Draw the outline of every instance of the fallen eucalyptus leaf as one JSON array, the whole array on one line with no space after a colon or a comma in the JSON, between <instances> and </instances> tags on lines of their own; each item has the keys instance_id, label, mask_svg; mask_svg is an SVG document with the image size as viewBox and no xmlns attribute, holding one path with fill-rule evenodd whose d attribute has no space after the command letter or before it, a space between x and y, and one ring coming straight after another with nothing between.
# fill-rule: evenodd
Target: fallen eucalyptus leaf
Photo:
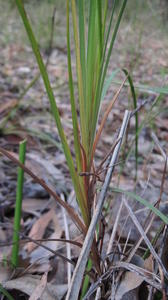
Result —
<instances>
[{"instance_id":1,"label":"fallen eucalyptus leaf","mask_svg":"<svg viewBox=\"0 0 168 300\"><path fill-rule=\"evenodd\" d=\"M41 298L43 293L46 288L47 282L47 273L48 272L44 273L40 280L39 285L37 285L35 289L29 299L30 300L37 300Z\"/></svg>"},{"instance_id":2,"label":"fallen eucalyptus leaf","mask_svg":"<svg viewBox=\"0 0 168 300\"><path fill-rule=\"evenodd\" d=\"M30 296L32 295L36 288L40 284L41 280L38 277L34 276L27 275L25 276L8 281L4 283L3 282L3 287L8 290L12 290L13 289L21 291L26 294ZM55 290L52 289L52 294L50 291L51 284L48 283L40 298L42 300L57 300L59 299L57 295ZM53 292L54 290L54 294L53 296Z\"/></svg>"},{"instance_id":3,"label":"fallen eucalyptus leaf","mask_svg":"<svg viewBox=\"0 0 168 300\"><path fill-rule=\"evenodd\" d=\"M133 272L127 271L124 276L119 286L115 295L115 300L119 300L123 299L123 296L129 292L138 288L144 280L143 277L142 277L137 274ZM137 293L136 290L135 293ZM132 298L133 297L129 298L132 299Z\"/></svg>"}]
</instances>

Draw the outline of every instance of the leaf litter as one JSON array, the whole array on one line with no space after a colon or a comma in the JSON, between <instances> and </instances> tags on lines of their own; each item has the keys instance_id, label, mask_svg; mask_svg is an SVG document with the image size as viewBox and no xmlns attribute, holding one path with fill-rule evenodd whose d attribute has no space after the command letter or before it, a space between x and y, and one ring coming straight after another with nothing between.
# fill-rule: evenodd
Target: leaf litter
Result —
<instances>
[{"instance_id":1,"label":"leaf litter","mask_svg":"<svg viewBox=\"0 0 168 300\"><path fill-rule=\"evenodd\" d=\"M55 187L58 194L64 193L66 200L71 192L71 183L64 158L59 147L59 141L56 129L49 110L48 100L44 92L41 80L37 81L21 100L18 109L14 111L21 93L37 73L34 61L30 55L30 47L14 44L2 48L0 60L2 68L0 75L0 114L3 119L9 116L9 111L13 110L13 116L8 119L6 126L1 128L1 146L15 153L18 153L18 143L25 134L28 138L28 147L27 160L32 169L42 176L45 181ZM41 299L62 299L67 290L67 276L66 263L62 262L47 250L30 241L20 248L23 261L28 259L28 265L21 264L22 272L30 267L26 274L16 278L11 278L12 274L9 267L4 266L4 255L7 254L7 261L10 256L11 246L0 247L0 258L3 265L0 269L0 282L4 282L4 288L11 290L16 288L34 299L41 293ZM116 300L121 298L132 290L135 290L135 299L139 299L138 293L142 290L142 282L146 284L147 290L153 281L156 287L161 289L158 267L153 269L152 264L154 260L153 255L146 259L141 274L136 264L132 266L121 264L126 260L124 255L128 255L140 237L135 226L123 207L113 239L113 246L111 250L112 261L107 262L107 267L110 271L107 279L103 279L106 270L103 269L102 282L101 277L97 279L98 283L96 287L101 286L101 294L105 289L104 300L112 296L112 291L118 285ZM66 256L66 247L59 242L53 240L64 237L64 227L62 213L59 207L53 209L48 202L53 199L29 177L25 176L22 229L25 234L35 240L45 237L46 241L42 243L54 251L60 251ZM152 141L148 122L141 131L139 141L139 159L138 180L136 184L136 193L141 195L154 205L159 196L161 179L164 165L164 160L156 146L151 147ZM17 170L13 164L1 156L0 206L0 243L11 243L12 230L3 225L8 222L13 223L13 210L15 201L16 181ZM66 54L58 48L54 48L52 52L48 68L60 111L63 119L70 145L73 147L71 117L67 87ZM153 58L159 57L159 63L162 67L166 67L166 56L168 47L161 45L167 41L157 41L150 35L149 39L145 39L143 53L140 59L140 67L134 70L135 81L139 82L142 77L145 82L150 84L152 73L154 81L160 84L160 80L157 61ZM106 154L110 151L112 140L111 134L117 131L119 127L121 114L127 106L125 90L123 90L109 115L102 133L102 140L96 152L97 162L98 166ZM134 191L135 162L134 155L130 155L126 160L124 153L120 160L125 162L116 167L115 175L112 180L111 186L116 186L118 182L118 174L120 174L120 187L129 191ZM160 108L158 104L154 109L150 116L151 125L156 127L156 132L162 147L166 149L168 139L167 126L167 114L163 110L156 116ZM105 218L107 223L102 256L108 246L112 229L115 225L116 215L122 197L109 193L109 211ZM148 215L149 210L129 199L133 212L142 226ZM117 89L112 84L102 104L102 113L100 117L100 123L109 104ZM168 182L166 177L164 184L164 189L159 209L167 215L167 198ZM131 55L126 60L119 47L120 61L114 57L113 62L113 70L115 66L123 67L125 59L128 69L131 62ZM148 233L150 240L154 237L160 224L156 216ZM70 236L81 240L80 233L69 220ZM132 120L129 131L126 153L134 137L134 123ZM145 115L149 114L150 108L147 104L139 114L140 125L145 121ZM76 260L80 252L78 248L71 244L72 259ZM166 242L163 243L161 255L164 265L166 265L167 257L165 249ZM52 281L48 283L47 272L52 272L54 261L56 266ZM130 29L127 27L121 31L120 42L121 44ZM143 241L136 252L142 256L146 247ZM147 96L141 92L137 95L139 103ZM168 96L164 95L162 106L166 108L168 101ZM148 280L149 274L145 273L146 269L155 275L154 279ZM156 252L159 246L160 239L164 241L162 234L155 245ZM119 266L117 270L112 270L113 263ZM118 275L122 270L126 270L119 279ZM61 263L64 267L60 277L60 267ZM133 299L133 295L129 294L127 299ZM24 52L29 55L23 60ZM150 257L149 267L145 266ZM165 49L161 55L160 51L161 48ZM123 226L127 217L127 224ZM36 134L42 132L46 135ZM125 245L125 253L122 252ZM57 286L53 283L57 280Z\"/></svg>"}]
</instances>

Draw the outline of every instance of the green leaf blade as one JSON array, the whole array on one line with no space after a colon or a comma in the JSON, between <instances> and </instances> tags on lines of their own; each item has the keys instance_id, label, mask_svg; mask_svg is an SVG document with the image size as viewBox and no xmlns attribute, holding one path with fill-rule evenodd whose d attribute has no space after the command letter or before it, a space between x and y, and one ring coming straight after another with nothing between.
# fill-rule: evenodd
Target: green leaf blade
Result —
<instances>
[{"instance_id":1,"label":"green leaf blade","mask_svg":"<svg viewBox=\"0 0 168 300\"><path fill-rule=\"evenodd\" d=\"M168 217L161 212L154 206L146 200L132 192L126 191L122 190L124 189L118 188L112 188L112 191L118 193L122 193L127 196L130 197L139 202L143 205L148 208L156 215L166 224L168 224Z\"/></svg>"}]
</instances>

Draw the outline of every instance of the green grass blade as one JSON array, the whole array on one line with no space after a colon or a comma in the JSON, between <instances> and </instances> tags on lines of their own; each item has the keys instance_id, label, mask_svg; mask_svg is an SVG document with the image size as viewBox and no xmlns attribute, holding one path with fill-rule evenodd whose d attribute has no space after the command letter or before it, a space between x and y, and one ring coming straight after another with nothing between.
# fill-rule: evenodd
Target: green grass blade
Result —
<instances>
[{"instance_id":1,"label":"green grass blade","mask_svg":"<svg viewBox=\"0 0 168 300\"><path fill-rule=\"evenodd\" d=\"M102 17L102 2L99 0L97 0L97 4L98 18L98 34L99 40L98 38L99 42L99 57L100 63L102 58L103 42L103 33L102 28L103 30Z\"/></svg>"},{"instance_id":2,"label":"green grass blade","mask_svg":"<svg viewBox=\"0 0 168 300\"><path fill-rule=\"evenodd\" d=\"M94 96L95 93L94 88L95 90L96 70L95 70L97 55L97 42L96 37L97 39L96 32L96 16L97 0L92 0L94 1L90 1L89 10L88 30L87 51L87 63L86 74L87 78L86 87L86 118L87 134L87 138L88 148L86 154L88 158L90 152L89 147L91 140L91 131L92 129L90 125L90 121L92 120L92 115L94 115L93 109L93 105L95 94Z\"/></svg>"},{"instance_id":3,"label":"green grass blade","mask_svg":"<svg viewBox=\"0 0 168 300\"><path fill-rule=\"evenodd\" d=\"M130 197L139 202L143 205L148 208L156 215L166 224L168 224L168 217L161 212L159 210L146 200L134 193L132 192L122 190L124 189L116 188L112 188L112 190L113 192L122 193L127 196Z\"/></svg>"},{"instance_id":4,"label":"green grass blade","mask_svg":"<svg viewBox=\"0 0 168 300\"><path fill-rule=\"evenodd\" d=\"M102 96L101 100L103 100L106 94L108 89L113 81L115 76L117 75L119 71L121 71L120 69L116 69L116 70L112 72L112 73L107 79L104 84L102 92ZM138 112L136 112L135 115L135 153L136 169L136 173L137 175L138 163ZM128 77L128 83L130 87L131 92L133 100L134 109L138 108L137 107L137 102L136 95L133 82L131 77L126 69L123 69L124 74Z\"/></svg>"},{"instance_id":5,"label":"green grass blade","mask_svg":"<svg viewBox=\"0 0 168 300\"><path fill-rule=\"evenodd\" d=\"M24 173L23 169L19 167L18 170L17 186L16 197L16 201L14 219L14 224L13 241L12 254L11 258L11 262L14 267L16 267L18 266L19 248L19 235L21 218L22 208L22 199L23 189L24 177ZM19 160L23 165L25 161L26 147L26 139L19 144Z\"/></svg>"},{"instance_id":6,"label":"green grass blade","mask_svg":"<svg viewBox=\"0 0 168 300\"><path fill-rule=\"evenodd\" d=\"M77 168L78 172L81 172L82 170L81 164L80 145L80 139L79 135L78 122L76 109L74 91L74 87L72 71L71 60L71 55L70 38L69 19L69 0L67 0L67 50L68 66L69 82L70 98L71 104L71 108L73 127L74 144L76 157Z\"/></svg>"},{"instance_id":7,"label":"green grass blade","mask_svg":"<svg viewBox=\"0 0 168 300\"><path fill-rule=\"evenodd\" d=\"M14 299L5 288L4 289L1 283L0 284L0 292L9 300L14 300Z\"/></svg>"},{"instance_id":8,"label":"green grass blade","mask_svg":"<svg viewBox=\"0 0 168 300\"><path fill-rule=\"evenodd\" d=\"M46 68L42 59L36 39L33 32L29 21L25 11L24 8L23 3L19 0L15 0L18 9L26 30L28 36L32 47L32 49L36 58L40 71L46 90L50 102L51 110L52 112L56 123L63 148L69 169L71 177L74 187L79 205L80 205L81 211L86 225L88 223L88 219L86 201L85 196L82 191L81 188L78 176L76 171L75 168L72 157L63 128L61 122L59 114L59 111L56 104L54 95L50 83L46 69ZM84 112L83 114L83 118L85 116Z\"/></svg>"},{"instance_id":9,"label":"green grass blade","mask_svg":"<svg viewBox=\"0 0 168 300\"><path fill-rule=\"evenodd\" d=\"M88 290L89 285L90 281L90 279L89 275L85 275L84 281L83 284L80 298L81 300L83 299L85 295ZM91 259L89 259L88 262L86 269L86 272L89 272L91 269L93 264Z\"/></svg>"},{"instance_id":10,"label":"green grass blade","mask_svg":"<svg viewBox=\"0 0 168 300\"><path fill-rule=\"evenodd\" d=\"M105 0L104 3L104 8L103 23L102 29L103 41L104 39L105 32L106 26L106 22L108 7L108 0Z\"/></svg>"},{"instance_id":11,"label":"green grass blade","mask_svg":"<svg viewBox=\"0 0 168 300\"><path fill-rule=\"evenodd\" d=\"M159 228L155 234L156 235L152 238L151 242L152 246L155 246L157 241L158 241L159 238L161 234L162 233L165 226L164 223L162 223ZM143 260L145 260L149 257L151 252L150 253L149 247L145 252L143 256L142 255Z\"/></svg>"},{"instance_id":12,"label":"green grass blade","mask_svg":"<svg viewBox=\"0 0 168 300\"><path fill-rule=\"evenodd\" d=\"M107 79L104 84L102 91L101 101L103 101L104 98L113 80L116 75L117 75L119 71L121 71L120 69L116 69L116 71L115 69Z\"/></svg>"},{"instance_id":13,"label":"green grass blade","mask_svg":"<svg viewBox=\"0 0 168 300\"><path fill-rule=\"evenodd\" d=\"M82 0L78 0L78 4L79 10L78 8L79 16L79 34L80 50L81 64L82 72L82 76L84 92L84 100L86 97L86 56L85 35L85 16L84 7L85 9L84 1Z\"/></svg>"},{"instance_id":14,"label":"green grass blade","mask_svg":"<svg viewBox=\"0 0 168 300\"><path fill-rule=\"evenodd\" d=\"M26 94L37 81L40 77L40 73L36 75L32 80L25 88L23 92L21 94L18 99L18 102L15 107L11 108L11 109L5 118L1 121L0 126L0 130L2 130L6 125L8 121L16 115L16 113L18 110L20 106L20 103L23 98Z\"/></svg>"},{"instance_id":15,"label":"green grass blade","mask_svg":"<svg viewBox=\"0 0 168 300\"><path fill-rule=\"evenodd\" d=\"M95 130L97 122L99 107L97 106L97 102L99 106L100 101L98 101L99 94L97 91L100 85L99 82L101 77L103 64L102 56L103 52L104 44L104 37L105 25L107 9L107 0L105 3L98 0L93 0L95 1L90 1L89 16L88 33L87 56L87 80L86 87L87 85L86 104L87 109L86 114L86 118L88 137L88 151L87 155L88 159L88 168L90 168L92 148L95 135ZM102 17L103 7L104 9L104 15L102 21Z\"/></svg>"},{"instance_id":16,"label":"green grass blade","mask_svg":"<svg viewBox=\"0 0 168 300\"><path fill-rule=\"evenodd\" d=\"M78 124L77 112L76 109L74 91L74 87L71 62L71 57L70 38L69 19L69 0L67 0L67 53L68 63L69 83L70 97L71 105L72 121L73 125L73 129L74 143L76 159L77 169L78 173L79 173L84 170L82 170L82 161L81 157L80 140L80 134ZM84 178L80 177L79 176L80 185L81 183L81 188L83 192L83 194L85 194L84 185Z\"/></svg>"},{"instance_id":17,"label":"green grass blade","mask_svg":"<svg viewBox=\"0 0 168 300\"><path fill-rule=\"evenodd\" d=\"M144 92L148 93L159 94L163 94L168 95L168 87L167 85L162 87L152 87L148 85L140 84L134 84L134 88L135 88ZM119 80L112 80L112 83L115 84L120 85L121 83L121 81ZM123 85L128 86L129 86L129 83L126 83Z\"/></svg>"},{"instance_id":18,"label":"green grass blade","mask_svg":"<svg viewBox=\"0 0 168 300\"><path fill-rule=\"evenodd\" d=\"M79 102L80 112L80 117L81 131L82 145L85 151L86 149L87 144L86 131L86 120L85 122L86 116L86 111L84 95L84 89L82 77L82 70L81 63L80 50L79 39L77 21L76 2L75 0L71 0L72 14L73 25L74 35L75 44L76 60L76 64L78 83Z\"/></svg>"},{"instance_id":19,"label":"green grass blade","mask_svg":"<svg viewBox=\"0 0 168 300\"><path fill-rule=\"evenodd\" d=\"M121 20L127 3L127 0L123 0L123 3L122 3L120 11L115 25L111 40L110 45L107 56L105 65L101 84L103 88L105 78L106 76L108 66L114 44L118 31Z\"/></svg>"},{"instance_id":20,"label":"green grass blade","mask_svg":"<svg viewBox=\"0 0 168 300\"><path fill-rule=\"evenodd\" d=\"M160 94L164 94L168 95L168 86L160 87L152 87L147 85L143 85L139 84L141 85L134 85L136 89L137 88L144 91L149 92Z\"/></svg>"},{"instance_id":21,"label":"green grass blade","mask_svg":"<svg viewBox=\"0 0 168 300\"><path fill-rule=\"evenodd\" d=\"M97 86L95 100L93 109L94 113L92 120L92 140L91 144L93 143L95 131L96 131L96 128L100 104L102 93L103 88L109 62L113 47L122 17L126 6L127 0L123 0L123 2L117 19L112 36L109 49L107 55L107 56L105 59L107 46L110 34L114 13L116 7L117 1L114 1L113 8L111 14L110 22L109 23L107 35L104 48L102 60L99 75L98 84Z\"/></svg>"},{"instance_id":22,"label":"green grass blade","mask_svg":"<svg viewBox=\"0 0 168 300\"><path fill-rule=\"evenodd\" d=\"M108 43L111 30L113 20L114 14L116 8L117 0L114 0L114 2L112 8L110 19L107 31L107 33L105 41L104 49L103 53L102 62L105 62L105 59L107 47ZM106 20L106 12L105 10L104 23ZM105 28L105 24L102 26ZM104 34L105 33L105 29L102 30L104 30Z\"/></svg>"},{"instance_id":23,"label":"green grass blade","mask_svg":"<svg viewBox=\"0 0 168 300\"><path fill-rule=\"evenodd\" d=\"M136 112L135 115L135 162L136 174L135 181L137 177L138 163L138 136L139 138L138 131L138 126L139 128L138 121L138 112ZM137 107L137 102L136 95L133 82L131 77L127 70L125 69L123 69L124 74L128 77L128 80L130 87L131 92L133 100L134 109L138 108Z\"/></svg>"},{"instance_id":24,"label":"green grass blade","mask_svg":"<svg viewBox=\"0 0 168 300\"><path fill-rule=\"evenodd\" d=\"M137 134L139 136L143 128L146 128L144 127L149 126L150 123L153 122L153 121L160 112L160 111L157 106L158 105L162 106L161 105L161 101L163 100L163 94L161 94L157 96L150 108L146 113L144 117L144 119L139 126ZM129 148L125 159L122 165L121 165L119 174L118 178L118 182L119 184L119 180L120 176L124 169L125 165L132 153L132 148L134 144L135 138L134 138ZM156 106L157 107L156 112L153 112L153 110Z\"/></svg>"},{"instance_id":25,"label":"green grass blade","mask_svg":"<svg viewBox=\"0 0 168 300\"><path fill-rule=\"evenodd\" d=\"M40 70L41 75L43 79L48 96L50 101L52 113L53 113L57 126L59 133L63 146L64 149L65 147L65 152L67 152L67 148L68 146L66 140L61 123L58 109L56 104L55 99L49 80L45 65L44 65L39 49L38 45L33 32L22 3L20 0L15 0L20 14L21 16L26 30L35 56Z\"/></svg>"}]
</instances>

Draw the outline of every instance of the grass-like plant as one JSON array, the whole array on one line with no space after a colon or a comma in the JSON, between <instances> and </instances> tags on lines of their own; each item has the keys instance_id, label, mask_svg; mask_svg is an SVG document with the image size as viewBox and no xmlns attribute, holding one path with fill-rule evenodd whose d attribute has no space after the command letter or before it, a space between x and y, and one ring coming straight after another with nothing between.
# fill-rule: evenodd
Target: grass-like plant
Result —
<instances>
[{"instance_id":1,"label":"grass-like plant","mask_svg":"<svg viewBox=\"0 0 168 300\"><path fill-rule=\"evenodd\" d=\"M19 235L21 218L22 208L22 200L23 190L24 174L24 170L18 166L17 190L16 193L16 203L15 207L14 224L13 243L11 260L12 266L16 267L18 266L19 248ZM25 161L26 147L26 140L23 141L19 143L19 160L23 165Z\"/></svg>"},{"instance_id":2,"label":"grass-like plant","mask_svg":"<svg viewBox=\"0 0 168 300\"><path fill-rule=\"evenodd\" d=\"M89 176L81 176L78 174L89 174L93 169L93 161L97 143L100 136L99 129L96 134L97 125L103 89L112 50L119 26L126 4L127 0L122 1L118 17L114 23L114 14L116 7L117 1L114 1L110 16L108 16L108 1L93 0L88 2L88 14L86 15L87 10L85 6L85 1L81 0L78 1L78 8L75 0L71 1L67 0L67 43L69 82L70 96L72 117L75 155L75 163L72 157L71 152L62 125L58 109L53 92L44 63L40 54L39 48L30 23L21 0L16 0L16 4L23 21L26 30L43 79L50 103L52 112L54 116L60 138L66 158L74 188L76 193L76 198L87 230L92 216L93 190L93 183ZM72 71L71 58L70 25L69 26L70 4L71 7L76 58L76 67L78 86L78 102L75 98L74 89L74 84ZM81 116L78 119L77 110L78 108Z\"/></svg>"},{"instance_id":3,"label":"grass-like plant","mask_svg":"<svg viewBox=\"0 0 168 300\"><path fill-rule=\"evenodd\" d=\"M126 6L127 0L121 1L117 18L114 10L118 9L117 0L114 0L112 8L109 13L108 6L108 0L91 0L87 1L81 0L66 0L67 24L67 53L69 80L69 85L74 141L75 158L73 158L71 152L61 121L58 108L55 99L46 68L40 53L37 41L34 34L28 17L24 8L22 0L15 0L18 9L26 30L34 55L35 55L50 103L51 108L56 124L63 149L76 195L76 197L81 213L83 224L82 228L84 233L86 233L92 217L94 192L95 176L87 176L95 173L94 162L94 157L98 141L99 141L104 124L111 109L119 93L116 94L109 105L99 128L97 128L101 102L106 90L105 83L109 62L116 37L123 14ZM72 17L74 43L75 45L77 83L78 97L75 99L75 86L73 76L71 57L71 40L70 19L70 13ZM98 272L100 271L99 264L99 254L94 240L92 250L92 260ZM123 87L123 83L119 90Z\"/></svg>"},{"instance_id":4,"label":"grass-like plant","mask_svg":"<svg viewBox=\"0 0 168 300\"><path fill-rule=\"evenodd\" d=\"M114 44L122 17L126 6L127 0L114 0L111 10L108 9L108 0L66 0L67 36L67 59L69 78L69 87L72 118L75 156L73 157L64 131L52 87L50 83L46 67L41 56L37 42L23 4L23 0L15 0L18 9L28 35L48 96L62 146L65 156L76 195L77 202L80 208L81 216L77 215L73 208L66 202L63 201L43 180L38 177L24 165L25 147L25 142L20 145L19 160L15 158L7 151L0 147L0 151L19 165L16 206L15 212L14 229L12 256L11 261L14 266L18 266L19 238L18 233L20 229L21 208L23 181L23 170L27 172L32 178L47 190L67 211L73 220L81 230L84 235L93 227L94 234L89 247L88 254L91 248L90 260L87 254L86 263L88 262L81 292L81 298L85 295L90 279L88 274L93 265L99 274L101 273L99 256L102 245L96 243L94 236L98 237L102 227L95 220L95 228L92 225L94 219L93 208L93 202L97 172L101 171L101 167L105 160L95 169L94 161L96 148L99 140L106 120L122 88L126 83L127 78L130 87L134 103L134 111L136 122L135 146L136 170L138 162L138 136L141 128L138 124L138 114L136 96L132 80L126 69L123 70L126 76L124 81L120 82L120 86L117 92L108 106L98 128L98 121L101 104L109 86L119 70L115 70L106 81L108 67ZM154 213L159 216L164 223L168 225L168 218L162 214L159 210L150 204L144 199L133 193L126 192L118 188L113 188L112 191L118 193L124 193L147 207ZM76 95L76 85L74 82L74 77L71 59L72 42L71 34L73 34L74 45L76 60L77 90L77 98ZM10 295L7 295L5 290L0 285L0 291L10 299ZM161 93L167 92L167 88L157 89ZM144 86L140 86L139 89L144 89ZM72 22L72 31L71 28L71 20Z\"/></svg>"},{"instance_id":5,"label":"grass-like plant","mask_svg":"<svg viewBox=\"0 0 168 300\"><path fill-rule=\"evenodd\" d=\"M93 165L93 160L97 142L96 129L100 108L102 93L112 50L119 26L126 4L127 0L122 1L120 11L117 19L114 24L114 12L116 8L117 1L114 1L110 17L107 17L108 7L108 1L99 1L97 0L89 1L88 14L88 25L87 27L85 1L79 0L77 9L75 0L71 1L67 0L67 39L68 61L69 83L72 117L75 154L76 161L74 163L62 125L58 109L53 92L44 63L40 54L38 45L28 18L21 0L16 0L16 4L20 13L41 73L50 102L52 112L54 116L65 155L76 194L77 199L85 225L88 227L91 219L91 198L92 192L89 177L83 176L79 176L80 173L87 173L91 172ZM78 83L78 104L74 94L74 85L71 62L71 55L70 32L69 24L70 4L71 6L76 58L76 68ZM76 114L79 107L80 119Z\"/></svg>"}]
</instances>

